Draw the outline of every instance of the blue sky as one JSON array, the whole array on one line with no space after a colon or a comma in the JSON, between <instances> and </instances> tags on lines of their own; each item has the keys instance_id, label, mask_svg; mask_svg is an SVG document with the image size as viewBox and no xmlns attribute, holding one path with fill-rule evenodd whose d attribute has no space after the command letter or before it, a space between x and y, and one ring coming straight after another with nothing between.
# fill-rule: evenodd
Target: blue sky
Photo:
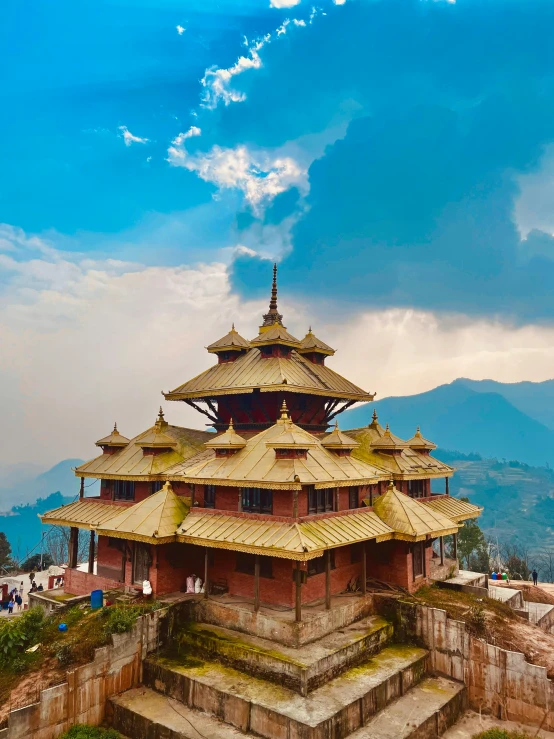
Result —
<instances>
[{"instance_id":1,"label":"blue sky","mask_svg":"<svg viewBox=\"0 0 554 739\"><path fill-rule=\"evenodd\" d=\"M136 367L143 345L157 344L160 323L181 327L183 343L206 345L233 310L254 331L272 260L279 260L282 293L297 332L313 321L341 341L342 372L359 357L358 382L381 392L411 393L462 374L512 380L550 377L554 267L554 46L551 42L554 8L551 0L320 0L102 0L43 0L32 5L8 0L0 10L0 57L3 112L0 123L0 338L13 350L0 366L10 418L35 431L38 446L43 445L58 372L51 363L52 350L71 357L78 339L91 354L108 344L116 367ZM129 376L102 384L88 364L74 366L89 383L86 393L76 390L70 401L85 409L101 391L110 409ZM155 393L202 367L183 355L177 372L151 370ZM390 366L400 350L421 368L417 382L399 372L392 386ZM382 360L371 365L344 336L347 323ZM119 316L110 337L93 318ZM174 351L157 345L156 356L169 365L177 361ZM148 377L133 390L147 392ZM121 400L121 413L135 413ZM55 454L47 443L43 458ZM71 372L62 383L72 388Z\"/></svg>"}]
</instances>

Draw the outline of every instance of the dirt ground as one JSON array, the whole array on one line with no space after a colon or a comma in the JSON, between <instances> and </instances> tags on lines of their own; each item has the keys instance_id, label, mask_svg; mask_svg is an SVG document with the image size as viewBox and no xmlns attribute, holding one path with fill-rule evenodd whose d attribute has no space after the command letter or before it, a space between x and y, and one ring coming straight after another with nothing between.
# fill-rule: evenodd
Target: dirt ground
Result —
<instances>
[{"instance_id":1,"label":"dirt ground","mask_svg":"<svg viewBox=\"0 0 554 739\"><path fill-rule=\"evenodd\" d=\"M496 728L510 732L515 731L528 733L530 737L539 737L543 739L554 739L554 733L541 730L537 732L537 728L533 726L528 726L510 721L501 721L490 716L482 715L472 711L467 711L458 722L443 734L443 739L471 739L474 735L486 730Z\"/></svg>"},{"instance_id":2,"label":"dirt ground","mask_svg":"<svg viewBox=\"0 0 554 739\"><path fill-rule=\"evenodd\" d=\"M524 600L528 602L542 603L547 604L554 605L554 596L545 589L544 586L534 586L528 583L515 581L511 580L509 586L504 586L522 591ZM496 586L502 587L503 584L495 583Z\"/></svg>"}]
</instances>

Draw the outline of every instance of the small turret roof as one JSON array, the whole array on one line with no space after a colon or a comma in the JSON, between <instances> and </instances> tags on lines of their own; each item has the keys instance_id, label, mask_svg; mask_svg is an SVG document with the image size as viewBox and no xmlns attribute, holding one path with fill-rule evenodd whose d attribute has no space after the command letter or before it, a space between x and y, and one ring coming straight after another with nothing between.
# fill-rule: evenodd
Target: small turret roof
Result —
<instances>
[{"instance_id":1,"label":"small turret roof","mask_svg":"<svg viewBox=\"0 0 554 739\"><path fill-rule=\"evenodd\" d=\"M285 401L282 402L280 417L276 422L276 426L279 427L278 431L272 439L266 442L266 446L273 448L292 448L305 449L317 446L317 440L313 435L297 426L291 421Z\"/></svg>"},{"instance_id":2,"label":"small turret roof","mask_svg":"<svg viewBox=\"0 0 554 739\"><path fill-rule=\"evenodd\" d=\"M385 430L383 431L382 427L377 424L376 428L379 432L372 441L371 445L375 450L388 449L403 449L408 447L407 443L398 437L392 434L387 423ZM371 424L370 428L372 428Z\"/></svg>"},{"instance_id":3,"label":"small turret roof","mask_svg":"<svg viewBox=\"0 0 554 739\"><path fill-rule=\"evenodd\" d=\"M219 435L214 439L207 442L205 446L209 448L220 449L227 449L231 448L238 449L243 448L246 444L246 440L235 432L232 418L228 428L224 433Z\"/></svg>"},{"instance_id":4,"label":"small turret roof","mask_svg":"<svg viewBox=\"0 0 554 739\"><path fill-rule=\"evenodd\" d=\"M261 346L274 344L278 344L290 346L294 348L300 348L300 341L288 332L285 327L280 324L275 324L266 329L261 330L259 335L249 342L251 346Z\"/></svg>"},{"instance_id":5,"label":"small turret roof","mask_svg":"<svg viewBox=\"0 0 554 739\"><path fill-rule=\"evenodd\" d=\"M420 450L433 450L437 448L437 445L423 437L420 430L420 428L418 425L415 435L406 442L409 447L413 449Z\"/></svg>"},{"instance_id":6,"label":"small turret roof","mask_svg":"<svg viewBox=\"0 0 554 739\"><path fill-rule=\"evenodd\" d=\"M424 540L429 536L435 537L449 535L458 531L458 525L444 515L423 503L413 499L397 490L392 481L391 481L385 494L379 497L374 501L373 510L381 520L394 530L394 538L409 541L419 541Z\"/></svg>"},{"instance_id":7,"label":"small turret roof","mask_svg":"<svg viewBox=\"0 0 554 739\"><path fill-rule=\"evenodd\" d=\"M100 447L123 447L127 445L130 440L120 434L117 428L117 424L115 422L114 428L111 434L95 442L96 445Z\"/></svg>"},{"instance_id":8,"label":"small turret roof","mask_svg":"<svg viewBox=\"0 0 554 739\"><path fill-rule=\"evenodd\" d=\"M309 331L300 343L299 353L307 353L312 352L329 355L330 356L334 355L335 350L314 335L310 326Z\"/></svg>"},{"instance_id":9,"label":"small turret roof","mask_svg":"<svg viewBox=\"0 0 554 739\"><path fill-rule=\"evenodd\" d=\"M160 407L158 417L154 425L154 427L144 434L138 443L143 448L164 448L171 449L176 446L176 442L172 437L165 433L165 429L170 425L165 420L162 408Z\"/></svg>"},{"instance_id":10,"label":"small turret roof","mask_svg":"<svg viewBox=\"0 0 554 739\"><path fill-rule=\"evenodd\" d=\"M250 343L239 334L235 329L234 323L232 324L232 328L225 336L214 342L207 347L208 352L215 353L232 350L242 350L250 348Z\"/></svg>"},{"instance_id":11,"label":"small turret roof","mask_svg":"<svg viewBox=\"0 0 554 739\"><path fill-rule=\"evenodd\" d=\"M338 427L338 421L336 421L334 430L322 440L322 446L326 448L334 448L353 449L361 445L357 441L343 433Z\"/></svg>"}]
</instances>

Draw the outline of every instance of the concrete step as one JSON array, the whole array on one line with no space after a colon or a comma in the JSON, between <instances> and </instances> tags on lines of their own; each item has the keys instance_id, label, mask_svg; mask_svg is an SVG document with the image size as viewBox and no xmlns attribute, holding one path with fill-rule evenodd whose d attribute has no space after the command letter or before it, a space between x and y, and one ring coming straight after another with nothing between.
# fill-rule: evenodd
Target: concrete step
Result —
<instances>
[{"instance_id":1,"label":"concrete step","mask_svg":"<svg viewBox=\"0 0 554 739\"><path fill-rule=\"evenodd\" d=\"M153 690L146 688L136 688L110 699L111 726L125 736L143 739L244 739L245 734L233 727L205 713L194 710Z\"/></svg>"},{"instance_id":2,"label":"concrete step","mask_svg":"<svg viewBox=\"0 0 554 739\"><path fill-rule=\"evenodd\" d=\"M554 633L554 606L549 604L529 602L525 602L524 607L525 611L528 613L530 623L535 624L548 633Z\"/></svg>"},{"instance_id":3,"label":"concrete step","mask_svg":"<svg viewBox=\"0 0 554 739\"><path fill-rule=\"evenodd\" d=\"M431 677L425 679L411 690L368 721L365 726L354 732L349 739L426 739L440 736L459 719L465 710L467 701L465 685L440 677Z\"/></svg>"},{"instance_id":4,"label":"concrete step","mask_svg":"<svg viewBox=\"0 0 554 739\"><path fill-rule=\"evenodd\" d=\"M217 663L190 660L185 664L165 658L151 658L144 663L143 679L146 686L174 698L192 708L204 711L245 732L249 731L267 739L342 739L366 723L371 716L402 695L421 680L426 673L428 653L423 649L404 645L390 646L359 666L352 668L304 697L281 685L277 685Z\"/></svg>"},{"instance_id":5,"label":"concrete step","mask_svg":"<svg viewBox=\"0 0 554 739\"><path fill-rule=\"evenodd\" d=\"M523 593L519 590L503 586L495 586L489 584L488 593L490 598L497 600L506 604L515 609L524 609Z\"/></svg>"},{"instance_id":6,"label":"concrete step","mask_svg":"<svg viewBox=\"0 0 554 739\"><path fill-rule=\"evenodd\" d=\"M359 664L378 652L389 643L393 635L393 625L378 616L372 616L338 630L318 640L297 648L280 645L268 640L207 624L188 623L174 638L179 656L190 655L222 662L227 665L246 672L251 675L276 682L304 696L355 665Z\"/></svg>"}]
</instances>

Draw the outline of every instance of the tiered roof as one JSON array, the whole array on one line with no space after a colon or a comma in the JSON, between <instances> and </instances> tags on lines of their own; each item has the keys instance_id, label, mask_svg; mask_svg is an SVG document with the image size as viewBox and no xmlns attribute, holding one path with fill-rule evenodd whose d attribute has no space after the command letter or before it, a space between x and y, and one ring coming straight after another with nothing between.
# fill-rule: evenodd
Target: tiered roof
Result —
<instances>
[{"instance_id":1,"label":"tiered roof","mask_svg":"<svg viewBox=\"0 0 554 739\"><path fill-rule=\"evenodd\" d=\"M117 428L117 423L115 423L113 430L111 434L95 442L95 445L101 447L108 447L113 448L124 447L129 443L129 439L120 434Z\"/></svg>"},{"instance_id":2,"label":"tiered roof","mask_svg":"<svg viewBox=\"0 0 554 739\"><path fill-rule=\"evenodd\" d=\"M398 491L391 482L386 493L375 500L373 508L375 513L394 531L394 539L413 541L425 540L428 536L435 537L457 533L458 527L453 521L434 509Z\"/></svg>"},{"instance_id":3,"label":"tiered roof","mask_svg":"<svg viewBox=\"0 0 554 739\"><path fill-rule=\"evenodd\" d=\"M239 334L235 329L234 323L231 329L225 336L207 346L207 350L211 353L217 353L225 351L240 351L250 349L250 343Z\"/></svg>"},{"instance_id":4,"label":"tiered roof","mask_svg":"<svg viewBox=\"0 0 554 739\"><path fill-rule=\"evenodd\" d=\"M318 488L375 483L386 474L384 469L351 457L339 457L326 449L322 440L293 423L284 408L280 419L272 426L248 439L244 447L230 457L216 457L212 450L203 452L167 470L167 479L204 484L215 484L240 487L245 485L276 489L300 489L302 484L313 484ZM275 448L295 448L307 451L306 458L278 458L275 453Z\"/></svg>"},{"instance_id":5,"label":"tiered roof","mask_svg":"<svg viewBox=\"0 0 554 739\"><path fill-rule=\"evenodd\" d=\"M467 520L479 517L483 508L459 499L444 495L424 502L425 505L434 511L445 516L456 523L460 523Z\"/></svg>"},{"instance_id":6,"label":"tiered roof","mask_svg":"<svg viewBox=\"0 0 554 739\"><path fill-rule=\"evenodd\" d=\"M317 353L331 356L335 354L335 350L314 335L310 326L308 333L301 341L299 352L302 353Z\"/></svg>"}]
</instances>

